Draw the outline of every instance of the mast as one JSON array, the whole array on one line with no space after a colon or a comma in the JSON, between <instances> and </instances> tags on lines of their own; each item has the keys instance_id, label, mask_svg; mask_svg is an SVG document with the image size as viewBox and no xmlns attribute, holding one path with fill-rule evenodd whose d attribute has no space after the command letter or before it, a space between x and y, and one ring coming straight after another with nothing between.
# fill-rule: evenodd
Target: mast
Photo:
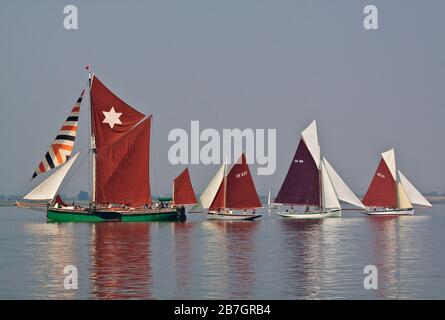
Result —
<instances>
[{"instance_id":1,"label":"mast","mask_svg":"<svg viewBox=\"0 0 445 320\"><path fill-rule=\"evenodd\" d=\"M322 210L323 202L322 200L323 194L322 195L323 189L323 180L322 173L320 169L321 165L320 165L318 169L319 173L319 210Z\"/></svg>"},{"instance_id":2,"label":"mast","mask_svg":"<svg viewBox=\"0 0 445 320\"><path fill-rule=\"evenodd\" d=\"M226 207L227 189L227 166L228 158L226 154L226 158L224 164L224 178L223 182L224 184L223 188L224 192L224 200L223 205L224 203L224 210Z\"/></svg>"},{"instance_id":3,"label":"mast","mask_svg":"<svg viewBox=\"0 0 445 320\"><path fill-rule=\"evenodd\" d=\"M90 102L90 123L91 127L90 134L90 148L92 155L92 168L91 166L92 172L91 201L91 203L94 207L96 203L96 151L97 153L93 126L93 111L91 95L92 77L90 65L87 65L88 75L89 80L88 81L89 92Z\"/></svg>"}]
</instances>

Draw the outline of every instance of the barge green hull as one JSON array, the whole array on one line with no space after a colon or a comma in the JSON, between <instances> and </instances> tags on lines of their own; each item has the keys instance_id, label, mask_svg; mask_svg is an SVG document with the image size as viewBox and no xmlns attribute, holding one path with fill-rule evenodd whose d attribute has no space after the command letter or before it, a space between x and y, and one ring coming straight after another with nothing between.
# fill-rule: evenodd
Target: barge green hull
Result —
<instances>
[{"instance_id":1,"label":"barge green hull","mask_svg":"<svg viewBox=\"0 0 445 320\"><path fill-rule=\"evenodd\" d=\"M166 212L146 213L124 214L117 212L103 212L99 211L85 212L75 212L58 210L48 209L47 212L47 217L48 221L57 222L93 222L91 223L100 222L140 222L163 221L181 221L180 216L176 210Z\"/></svg>"}]
</instances>

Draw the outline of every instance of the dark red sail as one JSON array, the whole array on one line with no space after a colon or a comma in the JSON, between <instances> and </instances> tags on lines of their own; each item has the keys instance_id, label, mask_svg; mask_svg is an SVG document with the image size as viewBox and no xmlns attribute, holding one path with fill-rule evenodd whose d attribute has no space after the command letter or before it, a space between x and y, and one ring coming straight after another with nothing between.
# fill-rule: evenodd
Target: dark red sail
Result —
<instances>
[{"instance_id":1,"label":"dark red sail","mask_svg":"<svg viewBox=\"0 0 445 320\"><path fill-rule=\"evenodd\" d=\"M317 166L303 139L301 139L285 179L281 187L275 200L275 203L294 205L320 205L320 184L319 171Z\"/></svg>"},{"instance_id":2,"label":"dark red sail","mask_svg":"<svg viewBox=\"0 0 445 320\"><path fill-rule=\"evenodd\" d=\"M196 204L197 202L191 181L188 168L186 168L181 174L174 179L173 201L177 205L187 205Z\"/></svg>"},{"instance_id":3,"label":"dark red sail","mask_svg":"<svg viewBox=\"0 0 445 320\"><path fill-rule=\"evenodd\" d=\"M217 193L212 203L209 208L210 211L214 211L221 210L225 208L225 183L226 183L224 178L223 181L221 183Z\"/></svg>"},{"instance_id":4,"label":"dark red sail","mask_svg":"<svg viewBox=\"0 0 445 320\"><path fill-rule=\"evenodd\" d=\"M396 183L383 157L380 162L376 172L364 197L362 201L364 205L369 206L396 208L397 206L397 190Z\"/></svg>"},{"instance_id":5,"label":"dark red sail","mask_svg":"<svg viewBox=\"0 0 445 320\"><path fill-rule=\"evenodd\" d=\"M244 152L241 157L232 167L226 178L227 187L226 188L227 195L226 196L226 208L235 209L249 209L258 208L262 206L255 187L249 168L247 164Z\"/></svg>"},{"instance_id":6,"label":"dark red sail","mask_svg":"<svg viewBox=\"0 0 445 320\"><path fill-rule=\"evenodd\" d=\"M98 80L95 76L92 81L91 94L92 118L92 128L96 144L96 181L95 186L97 203L110 203L125 204L136 207L151 204L151 197L149 179L149 156L150 138L151 116L147 118L142 114L128 105L116 96Z\"/></svg>"}]
</instances>

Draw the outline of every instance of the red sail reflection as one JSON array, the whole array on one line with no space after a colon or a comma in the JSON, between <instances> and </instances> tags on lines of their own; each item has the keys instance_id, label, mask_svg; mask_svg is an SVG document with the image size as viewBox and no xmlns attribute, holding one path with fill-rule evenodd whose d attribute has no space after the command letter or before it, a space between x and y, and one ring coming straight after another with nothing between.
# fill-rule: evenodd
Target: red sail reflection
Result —
<instances>
[{"instance_id":1,"label":"red sail reflection","mask_svg":"<svg viewBox=\"0 0 445 320\"><path fill-rule=\"evenodd\" d=\"M92 293L95 298L104 299L152 299L152 294L151 289L152 279L150 259L151 250L150 245L150 224L140 223L105 223L94 225L92 231Z\"/></svg>"}]
</instances>

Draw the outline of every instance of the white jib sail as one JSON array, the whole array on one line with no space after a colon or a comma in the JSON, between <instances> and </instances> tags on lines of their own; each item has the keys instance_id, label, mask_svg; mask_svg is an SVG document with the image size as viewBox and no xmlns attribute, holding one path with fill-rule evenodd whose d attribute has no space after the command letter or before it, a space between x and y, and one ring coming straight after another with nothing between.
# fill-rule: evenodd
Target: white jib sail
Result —
<instances>
[{"instance_id":1,"label":"white jib sail","mask_svg":"<svg viewBox=\"0 0 445 320\"><path fill-rule=\"evenodd\" d=\"M323 163L325 167L333 186L339 200L349 203L360 208L366 209L366 207L352 191L346 184L343 180L333 168L327 160L326 158L323 158Z\"/></svg>"},{"instance_id":2,"label":"white jib sail","mask_svg":"<svg viewBox=\"0 0 445 320\"><path fill-rule=\"evenodd\" d=\"M399 182L397 186L398 205L398 208L405 209L407 209L412 208L412 204L408 198L404 189L401 183Z\"/></svg>"},{"instance_id":3,"label":"white jib sail","mask_svg":"<svg viewBox=\"0 0 445 320\"><path fill-rule=\"evenodd\" d=\"M337 195L335 191L326 169L323 163L321 163L322 179L322 207L328 209L332 209L336 208L340 209L341 207L337 197Z\"/></svg>"},{"instance_id":4,"label":"white jib sail","mask_svg":"<svg viewBox=\"0 0 445 320\"><path fill-rule=\"evenodd\" d=\"M224 163L219 169L206 188L203 192L200 197L200 202L203 208L208 209L211 205L213 201L224 178L225 170L226 165Z\"/></svg>"},{"instance_id":5,"label":"white jib sail","mask_svg":"<svg viewBox=\"0 0 445 320\"><path fill-rule=\"evenodd\" d=\"M71 167L74 163L78 157L79 153L77 153L66 162L57 169L53 174L48 177L31 191L22 198L30 200L49 200L54 198L58 191L64 179Z\"/></svg>"},{"instance_id":6,"label":"white jib sail","mask_svg":"<svg viewBox=\"0 0 445 320\"><path fill-rule=\"evenodd\" d=\"M314 120L307 128L303 130L301 134L304 141L315 162L317 166L317 168L320 168L320 146L319 146L317 130L316 121Z\"/></svg>"},{"instance_id":7,"label":"white jib sail","mask_svg":"<svg viewBox=\"0 0 445 320\"><path fill-rule=\"evenodd\" d=\"M400 170L398 172L400 179L400 181L404 189L409 200L412 204L415 204L423 206L432 207L431 203L422 195L406 177L402 174Z\"/></svg>"}]
</instances>

